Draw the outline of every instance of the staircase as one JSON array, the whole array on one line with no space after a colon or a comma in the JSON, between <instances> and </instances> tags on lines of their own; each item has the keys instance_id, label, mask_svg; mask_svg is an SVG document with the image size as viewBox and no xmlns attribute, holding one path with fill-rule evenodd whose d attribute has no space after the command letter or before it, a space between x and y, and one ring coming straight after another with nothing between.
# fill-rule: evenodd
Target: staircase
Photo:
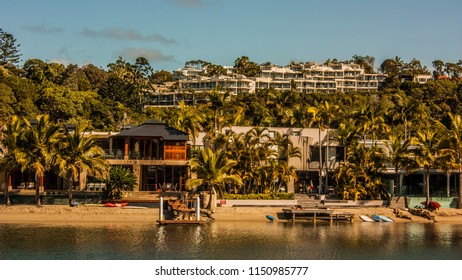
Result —
<instances>
[{"instance_id":1,"label":"staircase","mask_svg":"<svg viewBox=\"0 0 462 280\"><path fill-rule=\"evenodd\" d=\"M314 198L314 197L306 195L307 194L295 194L295 198L297 201L298 205L299 205L303 208L317 208L320 203L320 200Z\"/></svg>"}]
</instances>

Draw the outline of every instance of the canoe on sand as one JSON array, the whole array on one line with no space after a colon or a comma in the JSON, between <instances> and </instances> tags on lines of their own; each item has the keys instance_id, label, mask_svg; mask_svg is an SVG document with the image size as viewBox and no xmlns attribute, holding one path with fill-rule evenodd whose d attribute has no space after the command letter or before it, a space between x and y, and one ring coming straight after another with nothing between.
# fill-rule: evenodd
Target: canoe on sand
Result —
<instances>
[{"instance_id":1,"label":"canoe on sand","mask_svg":"<svg viewBox=\"0 0 462 280\"><path fill-rule=\"evenodd\" d=\"M118 203L108 203L110 202L104 204L105 207L123 207L128 205L128 202Z\"/></svg>"}]
</instances>

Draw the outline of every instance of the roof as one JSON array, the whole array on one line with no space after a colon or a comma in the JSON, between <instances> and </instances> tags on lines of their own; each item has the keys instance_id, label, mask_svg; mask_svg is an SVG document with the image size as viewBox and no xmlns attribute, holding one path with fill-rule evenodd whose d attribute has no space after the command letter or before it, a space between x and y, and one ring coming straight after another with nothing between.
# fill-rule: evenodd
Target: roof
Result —
<instances>
[{"instance_id":1,"label":"roof","mask_svg":"<svg viewBox=\"0 0 462 280\"><path fill-rule=\"evenodd\" d=\"M189 140L188 134L174 128L168 126L164 123L154 119L152 119L145 122L138 126L122 131L118 134L113 137L159 137L164 139L164 140L185 141Z\"/></svg>"}]
</instances>

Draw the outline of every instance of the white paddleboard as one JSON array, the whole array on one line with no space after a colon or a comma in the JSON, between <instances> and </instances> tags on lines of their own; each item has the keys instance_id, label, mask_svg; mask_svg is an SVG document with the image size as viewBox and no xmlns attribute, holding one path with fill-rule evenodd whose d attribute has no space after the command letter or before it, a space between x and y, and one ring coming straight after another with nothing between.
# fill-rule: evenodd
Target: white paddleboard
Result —
<instances>
[{"instance_id":1,"label":"white paddleboard","mask_svg":"<svg viewBox=\"0 0 462 280\"><path fill-rule=\"evenodd\" d=\"M365 215L361 215L360 217L363 221L368 222L373 222L374 220L369 217L370 216Z\"/></svg>"},{"instance_id":2,"label":"white paddleboard","mask_svg":"<svg viewBox=\"0 0 462 280\"><path fill-rule=\"evenodd\" d=\"M382 221L387 222L393 222L393 220L388 217L383 215L379 215L379 217Z\"/></svg>"}]
</instances>

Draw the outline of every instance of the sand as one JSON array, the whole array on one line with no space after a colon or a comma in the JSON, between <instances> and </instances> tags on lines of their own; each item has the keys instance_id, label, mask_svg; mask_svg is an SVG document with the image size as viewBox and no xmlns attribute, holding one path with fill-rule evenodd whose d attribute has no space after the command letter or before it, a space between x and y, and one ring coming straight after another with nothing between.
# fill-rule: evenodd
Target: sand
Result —
<instances>
[{"instance_id":1,"label":"sand","mask_svg":"<svg viewBox=\"0 0 462 280\"><path fill-rule=\"evenodd\" d=\"M2 205L0 208L0 223L95 223L99 224L108 223L156 223L159 217L159 210L152 208L129 208L103 207L100 205L80 205L76 207L71 207L64 205L46 205L39 207L31 205L20 205L6 206ZM412 219L397 218L392 209L383 207L372 207L370 208L356 208L334 209L334 211L351 213L356 215L353 222L361 222L359 216L364 214L371 215L371 214L384 215L391 217L395 222L406 223L412 222L417 223L434 223L432 222L462 224L462 209L444 209L432 211L435 216L435 221L418 216L410 215ZM277 213L282 209L278 207L217 207L212 216L216 222L225 221L267 221L266 214L277 218ZM276 222L285 222L285 221L276 219Z\"/></svg>"}]
</instances>

